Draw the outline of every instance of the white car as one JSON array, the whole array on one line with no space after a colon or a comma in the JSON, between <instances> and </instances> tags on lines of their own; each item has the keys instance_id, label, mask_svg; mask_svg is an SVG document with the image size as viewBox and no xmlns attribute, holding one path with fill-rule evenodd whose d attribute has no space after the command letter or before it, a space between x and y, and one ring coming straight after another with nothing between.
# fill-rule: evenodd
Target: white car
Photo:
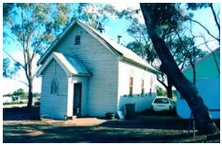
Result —
<instances>
[{"instance_id":1,"label":"white car","mask_svg":"<svg viewBox=\"0 0 222 145\"><path fill-rule=\"evenodd\" d=\"M170 98L164 97L158 97L156 98L155 98L151 105L151 109L154 111L170 111L174 110L175 106L175 102Z\"/></svg>"}]
</instances>

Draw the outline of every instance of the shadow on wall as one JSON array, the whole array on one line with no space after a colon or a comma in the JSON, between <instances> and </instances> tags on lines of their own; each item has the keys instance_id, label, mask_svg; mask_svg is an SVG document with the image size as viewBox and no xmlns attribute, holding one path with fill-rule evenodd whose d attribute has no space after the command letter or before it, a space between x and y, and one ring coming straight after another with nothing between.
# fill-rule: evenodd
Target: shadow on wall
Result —
<instances>
[{"instance_id":1,"label":"shadow on wall","mask_svg":"<svg viewBox=\"0 0 222 145\"><path fill-rule=\"evenodd\" d=\"M122 95L119 100L118 109L119 110L123 112L124 115L126 112L126 110L125 105L128 104L135 104L135 112L140 112L151 108L151 104L154 99L155 99L156 95L156 93L147 93L143 94L138 94L128 95L128 94L126 95Z\"/></svg>"}]
</instances>

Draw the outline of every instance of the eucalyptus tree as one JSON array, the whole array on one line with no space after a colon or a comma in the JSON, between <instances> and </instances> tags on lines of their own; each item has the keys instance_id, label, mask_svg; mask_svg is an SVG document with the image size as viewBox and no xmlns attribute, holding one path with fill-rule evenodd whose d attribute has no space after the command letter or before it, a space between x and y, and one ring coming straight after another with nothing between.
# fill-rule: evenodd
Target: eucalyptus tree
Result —
<instances>
[{"instance_id":1,"label":"eucalyptus tree","mask_svg":"<svg viewBox=\"0 0 222 145\"><path fill-rule=\"evenodd\" d=\"M16 73L20 69L24 70L25 75L27 80L21 80L24 84L28 86L28 102L27 107L32 107L33 89L33 81L36 72L33 70L34 60L37 55L41 55L51 43L61 33L63 28L69 23L70 4L52 4L30 3L3 3L3 45L4 43L3 51L8 57L3 60L3 77L13 77L12 75ZM18 61L18 58L15 58L11 53L16 51L21 52L23 61ZM9 64L9 57L14 63L14 67L10 69Z\"/></svg>"},{"instance_id":2,"label":"eucalyptus tree","mask_svg":"<svg viewBox=\"0 0 222 145\"><path fill-rule=\"evenodd\" d=\"M117 10L112 5L108 4L102 4L84 3L79 3L77 7L75 9L74 7L73 16L87 23L87 25L88 25L95 29L100 31L104 29L107 24L111 19L115 19L117 14Z\"/></svg>"},{"instance_id":3,"label":"eucalyptus tree","mask_svg":"<svg viewBox=\"0 0 222 145\"><path fill-rule=\"evenodd\" d=\"M160 37L160 33L158 33L157 24L161 23L162 25L169 24L173 26L177 26L179 13L176 6L173 4L149 4L144 3L140 4L147 28L147 31L152 42L155 50L161 61L160 70L166 74L168 78L180 93L184 97L192 111L195 118L197 127L200 133L209 134L218 133L218 130L214 122L210 116L209 110L203 101L197 89L183 74L179 68L175 60L170 52L170 50L165 41Z\"/></svg>"},{"instance_id":4,"label":"eucalyptus tree","mask_svg":"<svg viewBox=\"0 0 222 145\"><path fill-rule=\"evenodd\" d=\"M158 30L157 31L161 38L164 39L172 54L177 63L181 70L188 65L196 63L194 61L201 57L205 54L201 49L194 47L194 39L189 38L185 35L188 30L184 29L183 25L187 21L178 13L177 17L172 24L161 23L160 20L156 25ZM128 43L127 47L132 50L144 59L145 59L155 68L159 70L160 64L158 60L158 56L154 49L151 41L148 35L146 26L141 19L142 15L140 10L134 10L129 8L122 11L118 14L119 18L125 18L129 24L127 29L127 33L133 38L133 41ZM164 73L159 73L156 79L164 86L168 93L167 94L169 98L172 98L172 89L173 85ZM181 10L178 3L177 8L179 10ZM199 53L193 53L194 51ZM163 6L165 5L159 4Z\"/></svg>"},{"instance_id":5,"label":"eucalyptus tree","mask_svg":"<svg viewBox=\"0 0 222 145\"><path fill-rule=\"evenodd\" d=\"M197 35L193 34L193 32L191 32L191 36L194 38L201 38L203 39L203 43L199 45L205 45L205 46L213 55L215 64L217 68L218 73L220 74L220 68L219 64L220 56L214 53L213 49L220 49L220 9L216 10L214 4L212 3L187 3L186 6L187 10L190 10L191 12L183 18L186 20L190 21L191 28L193 24L197 24L205 33L206 31L206 35L201 34ZM211 21L212 24L213 22L215 26L213 31L209 29L206 24L204 24L193 18L193 11L197 11L201 9L205 9L208 8L212 15L213 21ZM211 42L216 42L215 45L210 47L209 44Z\"/></svg>"},{"instance_id":6,"label":"eucalyptus tree","mask_svg":"<svg viewBox=\"0 0 222 145\"><path fill-rule=\"evenodd\" d=\"M116 11L112 5L104 4L76 3L72 4L70 3L66 4L58 3L51 4L45 3L3 3L3 42L4 46L3 50L7 58L3 58L3 76L7 78L15 78L17 72L21 69L23 70L27 80L17 80L23 83L28 86L28 102L27 107L31 107L33 95L33 81L35 77L36 70L32 70L36 65L34 60L37 56L41 56L47 49L54 40L58 38L58 37L69 24L76 18L80 19L89 25L98 30L104 27L110 19L115 18ZM10 53L16 51L21 52L23 59L22 61L18 61L18 59Z\"/></svg>"}]
</instances>

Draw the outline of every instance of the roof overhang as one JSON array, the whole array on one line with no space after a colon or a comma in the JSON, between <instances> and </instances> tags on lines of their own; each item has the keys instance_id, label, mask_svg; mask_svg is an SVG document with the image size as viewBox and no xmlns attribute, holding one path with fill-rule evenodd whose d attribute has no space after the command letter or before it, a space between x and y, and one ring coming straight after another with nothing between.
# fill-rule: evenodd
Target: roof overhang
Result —
<instances>
[{"instance_id":1,"label":"roof overhang","mask_svg":"<svg viewBox=\"0 0 222 145\"><path fill-rule=\"evenodd\" d=\"M86 69L84 65L76 59L70 57L68 60L68 57L63 55L64 54L53 52L39 69L37 72L36 76L39 77L40 77L42 73L52 60L54 59L65 72L67 77L80 76L88 76L86 77L92 76L90 72ZM71 58L72 60L69 59Z\"/></svg>"},{"instance_id":2,"label":"roof overhang","mask_svg":"<svg viewBox=\"0 0 222 145\"><path fill-rule=\"evenodd\" d=\"M124 52L122 46L118 46L120 45L114 44L103 35L96 31L79 20L77 19L75 19L65 30L52 44L48 49L42 56L37 63L37 65L43 64L44 62L50 54L51 53L53 52L53 48L58 44L68 31L70 31L75 24L77 24L92 36L96 39L112 53L116 56L118 60L125 60L131 63L140 67L145 67L146 69L147 70L152 72L153 73L159 73L159 71L158 71L153 68L144 60L135 54L132 54L131 50L125 50L129 48L125 48L124 47ZM116 48L117 46L118 48L118 49Z\"/></svg>"},{"instance_id":3,"label":"roof overhang","mask_svg":"<svg viewBox=\"0 0 222 145\"><path fill-rule=\"evenodd\" d=\"M156 74L160 74L160 72L159 71L155 69L142 64L136 62L131 60L132 59L129 59L125 57L123 57L122 60L123 61L127 62L131 64L141 68L152 73Z\"/></svg>"},{"instance_id":4,"label":"roof overhang","mask_svg":"<svg viewBox=\"0 0 222 145\"><path fill-rule=\"evenodd\" d=\"M78 24L80 26L91 35L95 38L101 43L109 50L115 55L119 58L123 57L122 56L122 54L114 49L115 48L111 48L113 47L103 39L101 39L99 35L97 33L93 33L95 32L80 21L77 19L75 19L65 30L51 45L47 50L42 56L37 63L37 67L38 66L41 64L43 64L48 55L53 51L53 49L60 41L65 35L68 31L70 31L72 27L76 24Z\"/></svg>"}]
</instances>

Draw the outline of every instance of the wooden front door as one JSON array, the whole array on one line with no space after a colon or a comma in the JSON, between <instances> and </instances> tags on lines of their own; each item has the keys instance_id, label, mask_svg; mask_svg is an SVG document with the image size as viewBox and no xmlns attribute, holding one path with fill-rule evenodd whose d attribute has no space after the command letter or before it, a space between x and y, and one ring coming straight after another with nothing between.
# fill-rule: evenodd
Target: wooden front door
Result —
<instances>
[{"instance_id":1,"label":"wooden front door","mask_svg":"<svg viewBox=\"0 0 222 145\"><path fill-rule=\"evenodd\" d=\"M74 100L73 105L73 115L80 115L81 113L81 104L82 90L82 83L75 83L74 86L74 97L73 102Z\"/></svg>"}]
</instances>

